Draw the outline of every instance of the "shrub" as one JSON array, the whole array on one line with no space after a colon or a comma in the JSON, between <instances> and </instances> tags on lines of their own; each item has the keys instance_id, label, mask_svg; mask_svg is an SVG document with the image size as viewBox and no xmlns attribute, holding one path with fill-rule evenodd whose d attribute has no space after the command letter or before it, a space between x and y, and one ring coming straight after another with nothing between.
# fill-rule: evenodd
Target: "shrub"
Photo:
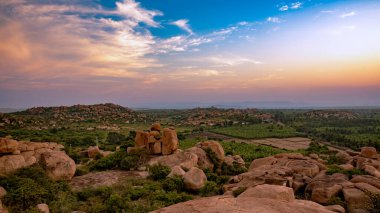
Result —
<instances>
[{"instance_id":1,"label":"shrub","mask_svg":"<svg viewBox=\"0 0 380 213\"><path fill-rule=\"evenodd\" d=\"M77 167L75 172L75 176L81 176L89 173L89 171L87 167L81 166L82 167Z\"/></svg>"},{"instance_id":2,"label":"shrub","mask_svg":"<svg viewBox=\"0 0 380 213\"><path fill-rule=\"evenodd\" d=\"M335 173L339 173L349 175L347 176L351 179L353 175L363 175L367 174L364 170L360 170L355 168L350 170L344 170L340 168L336 165L333 165L329 166L327 171L326 174L331 175Z\"/></svg>"},{"instance_id":3,"label":"shrub","mask_svg":"<svg viewBox=\"0 0 380 213\"><path fill-rule=\"evenodd\" d=\"M220 160L216 154L216 153L211 150L210 148L206 148L205 151L206 152L209 159L210 159L214 166L214 171L215 171L221 166L219 162Z\"/></svg>"},{"instance_id":4,"label":"shrub","mask_svg":"<svg viewBox=\"0 0 380 213\"><path fill-rule=\"evenodd\" d=\"M219 175L215 173L208 169L205 169L204 172L206 176L208 181L212 181L217 183L219 185L224 184L229 180L230 176L224 175Z\"/></svg>"},{"instance_id":5,"label":"shrub","mask_svg":"<svg viewBox=\"0 0 380 213\"><path fill-rule=\"evenodd\" d=\"M241 167L241 166L234 162L232 166L230 165L228 165L224 162L223 161L221 168L221 174L225 175L229 175L234 176L239 174L244 173L248 171L245 167Z\"/></svg>"},{"instance_id":6,"label":"shrub","mask_svg":"<svg viewBox=\"0 0 380 213\"><path fill-rule=\"evenodd\" d=\"M158 165L154 165L150 167L149 166L149 171L150 177L154 180L158 180L165 179L167 175L171 172L171 170L168 166L157 164Z\"/></svg>"},{"instance_id":7,"label":"shrub","mask_svg":"<svg viewBox=\"0 0 380 213\"><path fill-rule=\"evenodd\" d=\"M200 189L200 194L203 196L211 196L219 194L221 190L220 189L217 184L218 183L216 183L212 181L207 181L205 185Z\"/></svg>"},{"instance_id":8,"label":"shrub","mask_svg":"<svg viewBox=\"0 0 380 213\"><path fill-rule=\"evenodd\" d=\"M176 176L167 178L165 178L162 182L163 189L166 191L175 191L180 192L184 190L184 182L182 177L177 175Z\"/></svg>"}]
</instances>

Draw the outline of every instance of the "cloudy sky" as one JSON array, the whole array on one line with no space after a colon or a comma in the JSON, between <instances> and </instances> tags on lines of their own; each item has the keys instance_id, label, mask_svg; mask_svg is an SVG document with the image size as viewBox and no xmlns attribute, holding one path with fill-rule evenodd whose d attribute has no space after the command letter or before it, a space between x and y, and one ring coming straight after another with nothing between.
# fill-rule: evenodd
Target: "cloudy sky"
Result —
<instances>
[{"instance_id":1,"label":"cloudy sky","mask_svg":"<svg viewBox=\"0 0 380 213\"><path fill-rule=\"evenodd\" d=\"M135 107L143 106L158 107L164 104L174 106L179 103L202 103L265 102L282 101L322 106L380 105L380 2L376 0L307 0L303 1L261 0L73 0L0 0L0 107L23 107L55 105L89 104L109 102Z\"/></svg>"}]
</instances>

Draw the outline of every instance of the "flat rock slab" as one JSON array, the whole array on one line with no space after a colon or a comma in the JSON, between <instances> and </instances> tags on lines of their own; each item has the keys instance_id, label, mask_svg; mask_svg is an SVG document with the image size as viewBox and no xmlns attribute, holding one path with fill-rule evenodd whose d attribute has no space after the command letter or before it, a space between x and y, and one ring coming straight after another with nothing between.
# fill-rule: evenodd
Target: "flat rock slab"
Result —
<instances>
[{"instance_id":1,"label":"flat rock slab","mask_svg":"<svg viewBox=\"0 0 380 213\"><path fill-rule=\"evenodd\" d=\"M307 138L299 137L295 137L291 138L285 138L281 139L277 138L270 138L254 140L249 141L249 143L265 145L274 147L282 149L290 150L307 149L309 146L311 142L311 139Z\"/></svg>"},{"instance_id":2,"label":"flat rock slab","mask_svg":"<svg viewBox=\"0 0 380 213\"><path fill-rule=\"evenodd\" d=\"M71 186L74 191L79 191L85 188L93 187L94 188L102 186L110 186L128 178L147 178L149 174L145 171L126 171L112 170L108 170L110 171L92 172L82 176L78 176L73 178L70 183Z\"/></svg>"}]
</instances>

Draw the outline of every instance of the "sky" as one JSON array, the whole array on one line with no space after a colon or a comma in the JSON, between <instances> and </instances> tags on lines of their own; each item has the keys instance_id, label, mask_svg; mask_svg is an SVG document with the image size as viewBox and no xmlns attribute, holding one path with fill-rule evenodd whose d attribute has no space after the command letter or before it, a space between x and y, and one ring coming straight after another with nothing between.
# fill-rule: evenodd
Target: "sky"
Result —
<instances>
[{"instance_id":1,"label":"sky","mask_svg":"<svg viewBox=\"0 0 380 213\"><path fill-rule=\"evenodd\" d=\"M110 102L131 107L148 107L153 108L228 103L277 103L284 102L302 106L380 106L380 0L308 0L302 1L284 0L75 0L0 0L0 107L22 108L26 107L105 103Z\"/></svg>"}]
</instances>

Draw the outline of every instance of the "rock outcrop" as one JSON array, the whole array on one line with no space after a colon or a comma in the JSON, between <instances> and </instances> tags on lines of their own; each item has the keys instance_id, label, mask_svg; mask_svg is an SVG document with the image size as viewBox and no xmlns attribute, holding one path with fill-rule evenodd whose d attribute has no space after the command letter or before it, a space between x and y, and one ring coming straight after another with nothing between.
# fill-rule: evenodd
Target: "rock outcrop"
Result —
<instances>
[{"instance_id":1,"label":"rock outcrop","mask_svg":"<svg viewBox=\"0 0 380 213\"><path fill-rule=\"evenodd\" d=\"M203 171L201 169L194 167L184 174L183 178L185 186L186 189L196 191L202 188L205 184L207 180L207 178Z\"/></svg>"},{"instance_id":2,"label":"rock outcrop","mask_svg":"<svg viewBox=\"0 0 380 213\"><path fill-rule=\"evenodd\" d=\"M229 196L216 196L203 198L189 201L177 204L161 209L153 211L157 213L175 213L179 212L181 213L204 212L210 213L231 212L249 212L272 213L331 213L333 212L321 205L311 201L299 200L294 199L293 190L287 187L271 185L264 185L251 188L249 188L236 198Z\"/></svg>"},{"instance_id":3,"label":"rock outcrop","mask_svg":"<svg viewBox=\"0 0 380 213\"><path fill-rule=\"evenodd\" d=\"M21 168L30 166L39 163L46 171L49 176L50 177L55 180L67 180L72 178L74 174L76 169L75 163L64 151L60 151L64 148L61 144L46 142L35 142L17 141L12 139L6 138L0 138L0 176L6 176Z\"/></svg>"},{"instance_id":4,"label":"rock outcrop","mask_svg":"<svg viewBox=\"0 0 380 213\"><path fill-rule=\"evenodd\" d=\"M159 155L157 154L169 155L173 153L178 149L179 143L176 131L172 128L164 128L161 133L161 127L159 123L154 123L149 131L137 131L135 138L135 148L146 148L150 154L154 154Z\"/></svg>"}]
</instances>

